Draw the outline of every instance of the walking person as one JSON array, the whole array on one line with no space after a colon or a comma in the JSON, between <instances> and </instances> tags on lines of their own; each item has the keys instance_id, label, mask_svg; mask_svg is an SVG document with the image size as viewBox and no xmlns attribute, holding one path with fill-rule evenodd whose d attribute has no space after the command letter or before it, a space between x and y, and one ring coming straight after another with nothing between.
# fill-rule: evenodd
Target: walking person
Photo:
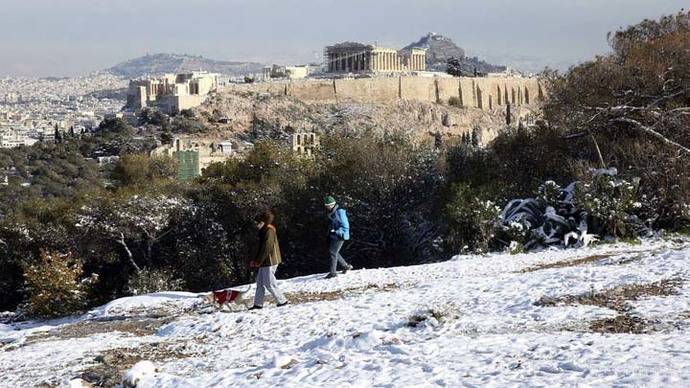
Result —
<instances>
[{"instance_id":1,"label":"walking person","mask_svg":"<svg viewBox=\"0 0 690 388\"><path fill-rule=\"evenodd\" d=\"M343 246L344 242L350 239L349 224L346 210L338 206L335 199L330 195L325 198L324 204L328 213L328 217L330 222L329 237L330 269L329 274L324 278L329 279L337 276L336 272L338 263L343 267L343 274L354 267L348 264L340 253Z\"/></svg>"},{"instance_id":2,"label":"walking person","mask_svg":"<svg viewBox=\"0 0 690 388\"><path fill-rule=\"evenodd\" d=\"M270 210L266 210L256 219L257 223L259 246L256 256L250 263L250 267L258 269L256 277L256 290L253 307L249 310L260 309L263 307L265 292L265 288L275 298L278 308L285 305L289 302L278 288L275 273L278 266L282 261L276 230L273 224L274 216Z\"/></svg>"}]
</instances>

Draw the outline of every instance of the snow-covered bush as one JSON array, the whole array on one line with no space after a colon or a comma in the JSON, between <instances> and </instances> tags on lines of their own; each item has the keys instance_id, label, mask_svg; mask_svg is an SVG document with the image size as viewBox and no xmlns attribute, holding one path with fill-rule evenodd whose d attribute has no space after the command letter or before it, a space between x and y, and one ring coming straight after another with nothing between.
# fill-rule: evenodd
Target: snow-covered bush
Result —
<instances>
[{"instance_id":1,"label":"snow-covered bush","mask_svg":"<svg viewBox=\"0 0 690 388\"><path fill-rule=\"evenodd\" d=\"M185 284L183 280L175 278L173 274L163 269L155 269L143 268L142 270L134 273L130 278L127 285L127 292L132 295L139 295L153 293L163 291L167 291L184 290Z\"/></svg>"},{"instance_id":2,"label":"snow-covered bush","mask_svg":"<svg viewBox=\"0 0 690 388\"><path fill-rule=\"evenodd\" d=\"M493 201L485 198L480 198L480 193L465 184L455 184L451 190L451 197L446 206L446 216L449 221L449 233L448 242L454 249L488 252L490 242L494 236L494 224L501 210Z\"/></svg>"},{"instance_id":3,"label":"snow-covered bush","mask_svg":"<svg viewBox=\"0 0 690 388\"><path fill-rule=\"evenodd\" d=\"M176 195L168 195L153 193L142 195L124 195L106 198L92 205L84 206L79 211L76 227L103 239L113 242L120 246L126 254L128 261L138 271L143 266L151 265L154 247L163 237L169 233L171 220L177 215L194 212L194 208L190 206L186 199ZM135 249L137 245L141 246L140 253Z\"/></svg>"},{"instance_id":4,"label":"snow-covered bush","mask_svg":"<svg viewBox=\"0 0 690 388\"><path fill-rule=\"evenodd\" d=\"M639 183L639 179L633 179L629 180L621 178L617 175L617 170L614 168L606 170L592 170L579 182L575 191L575 199L578 207L588 214L591 229L616 237L632 237L643 230L644 226L634 214L643 206L637 195Z\"/></svg>"},{"instance_id":5,"label":"snow-covered bush","mask_svg":"<svg viewBox=\"0 0 690 388\"><path fill-rule=\"evenodd\" d=\"M94 275L87 278L82 277L82 264L70 254L62 254L50 251L42 251L38 262L28 265L24 271L24 276L27 299L21 309L27 316L45 318L66 315L82 311L87 305L87 297L90 288L98 278Z\"/></svg>"}]
</instances>

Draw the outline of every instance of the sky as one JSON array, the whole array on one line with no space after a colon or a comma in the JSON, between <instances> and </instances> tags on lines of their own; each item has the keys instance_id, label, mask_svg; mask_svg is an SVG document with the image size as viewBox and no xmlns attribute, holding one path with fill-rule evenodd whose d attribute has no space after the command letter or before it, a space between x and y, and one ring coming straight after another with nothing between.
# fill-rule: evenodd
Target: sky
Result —
<instances>
[{"instance_id":1,"label":"sky","mask_svg":"<svg viewBox=\"0 0 690 388\"><path fill-rule=\"evenodd\" d=\"M470 55L529 71L536 71L546 66L563 69L608 51L606 33L649 18L677 12L689 3L684 0L361 0L2 0L0 7L0 76L75 76L107 68L123 61L150 53L171 53L201 55L213 59L251 61L286 64L312 62L319 58L325 45L348 40L401 48L431 31L451 38Z\"/></svg>"}]
</instances>

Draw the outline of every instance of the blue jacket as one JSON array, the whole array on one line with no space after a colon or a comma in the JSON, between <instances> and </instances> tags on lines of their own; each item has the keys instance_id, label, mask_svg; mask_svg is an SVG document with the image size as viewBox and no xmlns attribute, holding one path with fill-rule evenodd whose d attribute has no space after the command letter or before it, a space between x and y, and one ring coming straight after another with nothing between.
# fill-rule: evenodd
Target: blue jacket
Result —
<instances>
[{"instance_id":1,"label":"blue jacket","mask_svg":"<svg viewBox=\"0 0 690 388\"><path fill-rule=\"evenodd\" d=\"M332 211L328 215L330 222L330 230L329 234L333 240L346 240L346 241L350 239L349 224L348 218L345 209L340 208L336 205Z\"/></svg>"}]
</instances>

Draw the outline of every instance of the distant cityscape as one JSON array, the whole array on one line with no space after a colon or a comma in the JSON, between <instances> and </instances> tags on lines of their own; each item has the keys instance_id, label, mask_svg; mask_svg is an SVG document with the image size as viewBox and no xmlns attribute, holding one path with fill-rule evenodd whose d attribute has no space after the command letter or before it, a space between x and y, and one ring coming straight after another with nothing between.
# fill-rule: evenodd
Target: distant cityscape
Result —
<instances>
[{"instance_id":1,"label":"distant cityscape","mask_svg":"<svg viewBox=\"0 0 690 388\"><path fill-rule=\"evenodd\" d=\"M283 65L276 64L260 67L253 63L211 61L198 57L160 54L133 59L108 70L76 78L0 78L0 148L11 148L43 141L53 141L57 133L90 133L108 116L123 117L136 124L137 114L144 108L154 108L170 115L202 104L210 94L231 83L247 83L308 78L324 78L377 77L403 74L436 77L449 77L442 69L449 58L464 55L464 51L456 46L447 38L431 33L401 50L354 42L338 43L325 48L322 63ZM481 62L466 62L466 68L474 69L474 75L488 75L492 71L500 71L501 75L520 76L513 71ZM186 68L197 65L202 68L197 71L184 70L180 67L173 73L167 75L166 66L175 63ZM147 61L159 61L149 65L147 73ZM482 68L477 74L477 64ZM245 73L237 74L239 68ZM234 73L220 73L226 70Z\"/></svg>"},{"instance_id":2,"label":"distant cityscape","mask_svg":"<svg viewBox=\"0 0 690 388\"><path fill-rule=\"evenodd\" d=\"M127 100L123 90L127 85L127 80L107 73L97 73L91 75L75 78L0 78L0 147L10 148L22 145L31 145L39 141L53 141L56 131L64 133L71 131L78 133L92 131L108 115L121 110Z\"/></svg>"}]
</instances>

